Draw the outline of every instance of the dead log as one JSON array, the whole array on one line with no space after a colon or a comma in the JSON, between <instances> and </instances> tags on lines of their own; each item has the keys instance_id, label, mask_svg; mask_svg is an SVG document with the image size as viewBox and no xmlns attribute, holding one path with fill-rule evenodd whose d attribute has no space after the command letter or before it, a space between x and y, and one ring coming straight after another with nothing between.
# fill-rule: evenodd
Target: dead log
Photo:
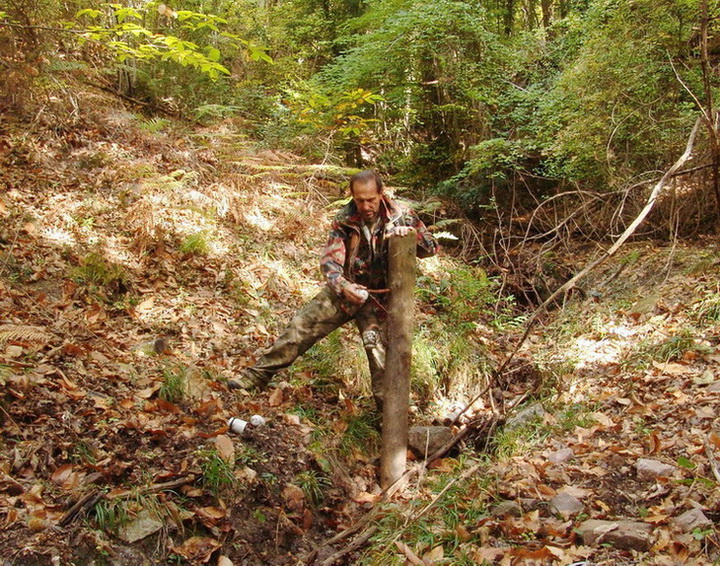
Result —
<instances>
[{"instance_id":1,"label":"dead log","mask_svg":"<svg viewBox=\"0 0 720 566\"><path fill-rule=\"evenodd\" d=\"M415 281L416 239L414 231L404 236L389 238L389 281L390 293L387 324L388 332L388 343L383 384L383 415L381 453L380 484L383 489L391 485L402 476L405 470L407 453L408 428L409 390L413 325L413 293Z\"/></svg>"}]
</instances>

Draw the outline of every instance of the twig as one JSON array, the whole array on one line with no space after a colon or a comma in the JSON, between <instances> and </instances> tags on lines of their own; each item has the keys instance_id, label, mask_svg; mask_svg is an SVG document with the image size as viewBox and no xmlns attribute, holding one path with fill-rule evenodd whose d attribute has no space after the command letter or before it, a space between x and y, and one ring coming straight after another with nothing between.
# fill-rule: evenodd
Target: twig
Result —
<instances>
[{"instance_id":1,"label":"twig","mask_svg":"<svg viewBox=\"0 0 720 566\"><path fill-rule=\"evenodd\" d=\"M378 526L373 525L367 529L357 537L348 545L339 551L333 554L320 563L323 566L332 566L337 560L361 547L363 545L373 536L378 529Z\"/></svg>"},{"instance_id":2,"label":"twig","mask_svg":"<svg viewBox=\"0 0 720 566\"><path fill-rule=\"evenodd\" d=\"M0 405L0 409L3 413L16 428L21 431L22 430L17 423L12 417L6 410L5 408Z\"/></svg>"},{"instance_id":3,"label":"twig","mask_svg":"<svg viewBox=\"0 0 720 566\"><path fill-rule=\"evenodd\" d=\"M718 466L718 463L714 455L714 452L707 438L704 438L704 445L705 451L707 455L711 469L715 478L718 483L720 483L720 470Z\"/></svg>"},{"instance_id":4,"label":"twig","mask_svg":"<svg viewBox=\"0 0 720 566\"><path fill-rule=\"evenodd\" d=\"M88 509L90 509L101 500L106 497L106 493L103 491L95 491L86 495L77 501L66 513L59 522L58 524L63 527L69 524L86 513Z\"/></svg>"},{"instance_id":5,"label":"twig","mask_svg":"<svg viewBox=\"0 0 720 566\"><path fill-rule=\"evenodd\" d=\"M37 30L46 31L52 31L69 33L78 34L83 34L88 33L88 30L83 30L68 28L61 28L53 27L22 24L4 21L0 22L0 26L3 26L16 28Z\"/></svg>"}]
</instances>

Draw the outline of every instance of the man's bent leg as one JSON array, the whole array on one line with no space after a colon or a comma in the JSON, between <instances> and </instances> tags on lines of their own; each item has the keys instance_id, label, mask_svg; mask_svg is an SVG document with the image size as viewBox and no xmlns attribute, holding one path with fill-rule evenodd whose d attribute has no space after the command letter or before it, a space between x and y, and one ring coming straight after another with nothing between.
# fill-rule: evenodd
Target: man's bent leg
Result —
<instances>
[{"instance_id":1,"label":"man's bent leg","mask_svg":"<svg viewBox=\"0 0 720 566\"><path fill-rule=\"evenodd\" d=\"M366 303L355 316L355 322L360 332L368 360L371 377L371 389L378 411L382 415L383 405L383 384L385 373L385 360L387 341L387 331L385 321L379 319L372 304Z\"/></svg>"},{"instance_id":2,"label":"man's bent leg","mask_svg":"<svg viewBox=\"0 0 720 566\"><path fill-rule=\"evenodd\" d=\"M276 373L288 367L301 355L307 351L310 347L336 329L352 318L338 307L338 301L333 291L326 287L297 313L280 336L253 366L246 368L243 373L243 384L252 386L265 387ZM229 387L234 388L231 382ZM242 385L235 383L238 387Z\"/></svg>"}]
</instances>

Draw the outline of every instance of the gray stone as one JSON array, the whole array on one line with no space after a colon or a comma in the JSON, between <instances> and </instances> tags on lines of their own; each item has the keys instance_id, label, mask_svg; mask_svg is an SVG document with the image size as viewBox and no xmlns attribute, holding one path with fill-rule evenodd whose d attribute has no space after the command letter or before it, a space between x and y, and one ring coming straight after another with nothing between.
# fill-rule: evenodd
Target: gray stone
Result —
<instances>
[{"instance_id":1,"label":"gray stone","mask_svg":"<svg viewBox=\"0 0 720 566\"><path fill-rule=\"evenodd\" d=\"M592 546L598 546L604 543L608 543L620 549L646 551L652 546L652 525L640 522L621 520L616 521L598 520L589 520L584 522L578 527L578 531L582 538L585 545Z\"/></svg>"},{"instance_id":2,"label":"gray stone","mask_svg":"<svg viewBox=\"0 0 720 566\"><path fill-rule=\"evenodd\" d=\"M520 517L522 514L522 508L516 501L506 500L499 503L492 511L492 515L496 517L506 517L511 516Z\"/></svg>"},{"instance_id":3,"label":"gray stone","mask_svg":"<svg viewBox=\"0 0 720 566\"><path fill-rule=\"evenodd\" d=\"M675 467L656 460L644 459L642 458L637 460L636 465L637 475L640 480L653 480L662 477L669 477L673 475L675 471Z\"/></svg>"},{"instance_id":4,"label":"gray stone","mask_svg":"<svg viewBox=\"0 0 720 566\"><path fill-rule=\"evenodd\" d=\"M565 519L578 514L584 510L584 506L582 502L573 496L565 492L561 492L551 499L549 503L549 507L551 512L561 515Z\"/></svg>"},{"instance_id":5,"label":"gray stone","mask_svg":"<svg viewBox=\"0 0 720 566\"><path fill-rule=\"evenodd\" d=\"M155 515L146 510L142 510L134 519L123 525L118 530L118 537L129 543L134 543L153 534L163 528L164 524L161 520L160 522Z\"/></svg>"},{"instance_id":6,"label":"gray stone","mask_svg":"<svg viewBox=\"0 0 720 566\"><path fill-rule=\"evenodd\" d=\"M408 433L408 446L421 457L425 458L438 450L451 441L453 437L453 433L450 428L441 426L418 426L410 429Z\"/></svg>"},{"instance_id":7,"label":"gray stone","mask_svg":"<svg viewBox=\"0 0 720 566\"><path fill-rule=\"evenodd\" d=\"M675 527L684 532L690 532L696 529L701 529L711 527L713 523L703 512L701 509L694 508L694 509L689 510L672 520L672 523Z\"/></svg>"},{"instance_id":8,"label":"gray stone","mask_svg":"<svg viewBox=\"0 0 720 566\"><path fill-rule=\"evenodd\" d=\"M548 455L548 460L553 463L564 463L568 461L574 457L574 453L572 449L567 447L556 451Z\"/></svg>"},{"instance_id":9,"label":"gray stone","mask_svg":"<svg viewBox=\"0 0 720 566\"><path fill-rule=\"evenodd\" d=\"M542 403L536 403L524 408L512 417L508 419L505 425L505 429L510 429L515 428L531 421L537 418L542 418L547 414Z\"/></svg>"}]
</instances>

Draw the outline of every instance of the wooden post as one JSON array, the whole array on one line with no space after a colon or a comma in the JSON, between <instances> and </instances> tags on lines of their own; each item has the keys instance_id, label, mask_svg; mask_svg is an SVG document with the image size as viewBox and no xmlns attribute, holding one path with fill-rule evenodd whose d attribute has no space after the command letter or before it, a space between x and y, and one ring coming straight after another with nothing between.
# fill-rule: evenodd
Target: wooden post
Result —
<instances>
[{"instance_id":1,"label":"wooden post","mask_svg":"<svg viewBox=\"0 0 720 566\"><path fill-rule=\"evenodd\" d=\"M416 236L414 231L403 237L393 237L388 240L389 252L389 285L390 291L387 326L387 336L388 340L383 385L383 402L380 483L383 489L388 488L405 473L408 432L409 387L413 329L414 295L416 252Z\"/></svg>"}]
</instances>

